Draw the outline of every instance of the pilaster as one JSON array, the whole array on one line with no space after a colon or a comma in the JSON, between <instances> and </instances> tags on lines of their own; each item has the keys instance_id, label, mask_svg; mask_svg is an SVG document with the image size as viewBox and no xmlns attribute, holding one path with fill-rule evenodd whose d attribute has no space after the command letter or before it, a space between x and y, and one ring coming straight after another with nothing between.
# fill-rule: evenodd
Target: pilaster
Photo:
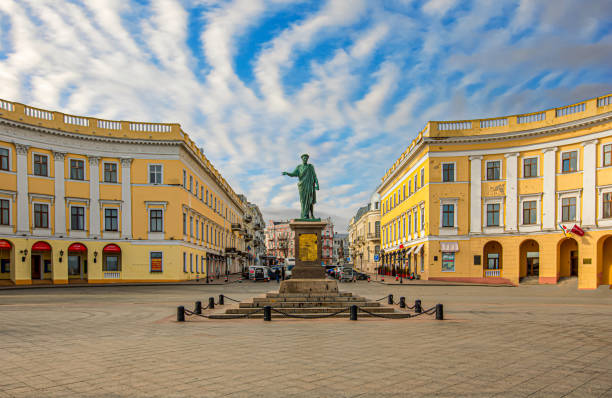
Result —
<instances>
[{"instance_id":1,"label":"pilaster","mask_svg":"<svg viewBox=\"0 0 612 398\"><path fill-rule=\"evenodd\" d=\"M122 198L123 204L122 208L121 221L122 228L121 231L122 237L128 238L132 238L132 208L131 197L132 199L131 190L131 166L133 159L129 158L122 158L121 161L122 172L121 176L122 180Z\"/></svg>"},{"instance_id":2,"label":"pilaster","mask_svg":"<svg viewBox=\"0 0 612 398\"><path fill-rule=\"evenodd\" d=\"M542 225L543 229L553 230L556 226L555 216L556 206L556 175L557 171L556 162L556 153L558 149L557 147L543 148L544 157L543 168L544 172L543 185L542 208Z\"/></svg>"},{"instance_id":3,"label":"pilaster","mask_svg":"<svg viewBox=\"0 0 612 398\"><path fill-rule=\"evenodd\" d=\"M481 198L482 194L481 192L482 156L470 156L470 229L470 233L482 233L481 212Z\"/></svg>"},{"instance_id":4,"label":"pilaster","mask_svg":"<svg viewBox=\"0 0 612 398\"><path fill-rule=\"evenodd\" d=\"M54 185L55 203L54 210L55 217L54 218L55 222L54 229L55 236L64 236L66 233L66 217L65 194L65 161L64 161L66 153L62 152L57 152L53 151L54 159L54 168L55 178Z\"/></svg>"},{"instance_id":5,"label":"pilaster","mask_svg":"<svg viewBox=\"0 0 612 398\"><path fill-rule=\"evenodd\" d=\"M596 190L597 146L598 140L594 139L583 143L583 182L582 213L581 211L582 225L586 227L596 226L596 210L597 209Z\"/></svg>"},{"instance_id":6,"label":"pilaster","mask_svg":"<svg viewBox=\"0 0 612 398\"><path fill-rule=\"evenodd\" d=\"M17 158L17 167L16 171L17 181L17 215L16 230L17 234L27 234L31 231L29 227L30 223L28 197L29 190L28 189L28 154L29 146L21 144L15 143Z\"/></svg>"},{"instance_id":7,"label":"pilaster","mask_svg":"<svg viewBox=\"0 0 612 398\"><path fill-rule=\"evenodd\" d=\"M99 180L100 180L99 162L101 158L94 156L90 156L88 157L90 169L90 210L90 237L100 237L100 204L99 200L100 196Z\"/></svg>"},{"instance_id":8,"label":"pilaster","mask_svg":"<svg viewBox=\"0 0 612 398\"><path fill-rule=\"evenodd\" d=\"M510 153L505 154L506 160L506 231L515 232L518 230L518 172L518 153Z\"/></svg>"}]
</instances>

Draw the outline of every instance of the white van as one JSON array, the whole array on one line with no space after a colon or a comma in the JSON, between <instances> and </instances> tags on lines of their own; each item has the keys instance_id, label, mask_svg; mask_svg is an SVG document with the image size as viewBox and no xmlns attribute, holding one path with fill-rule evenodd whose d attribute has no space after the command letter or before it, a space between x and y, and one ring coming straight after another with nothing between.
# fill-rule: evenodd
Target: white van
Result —
<instances>
[{"instance_id":1,"label":"white van","mask_svg":"<svg viewBox=\"0 0 612 398\"><path fill-rule=\"evenodd\" d=\"M285 268L286 266L285 275L285 279L290 279L292 274L292 269L294 268L295 264L295 258L287 258L285 261Z\"/></svg>"}]
</instances>

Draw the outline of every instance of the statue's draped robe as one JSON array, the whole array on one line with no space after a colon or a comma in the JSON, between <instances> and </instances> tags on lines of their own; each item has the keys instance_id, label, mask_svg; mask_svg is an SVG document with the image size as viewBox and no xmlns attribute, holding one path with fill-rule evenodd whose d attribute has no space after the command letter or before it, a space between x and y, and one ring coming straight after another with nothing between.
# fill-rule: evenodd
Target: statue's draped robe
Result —
<instances>
[{"instance_id":1,"label":"statue's draped robe","mask_svg":"<svg viewBox=\"0 0 612 398\"><path fill-rule=\"evenodd\" d=\"M315 185L318 185L317 177L313 165L309 164L299 164L294 171L287 174L290 176L299 178L298 187L301 205L301 218L306 219L311 218L309 214L312 212L312 207L316 202L316 194ZM314 217L313 213L312 217Z\"/></svg>"}]
</instances>

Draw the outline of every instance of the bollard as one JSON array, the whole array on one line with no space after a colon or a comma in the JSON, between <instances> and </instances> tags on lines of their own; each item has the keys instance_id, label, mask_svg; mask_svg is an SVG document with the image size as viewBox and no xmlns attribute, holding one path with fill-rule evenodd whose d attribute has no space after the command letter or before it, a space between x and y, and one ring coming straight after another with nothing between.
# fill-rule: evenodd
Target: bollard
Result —
<instances>
[{"instance_id":1,"label":"bollard","mask_svg":"<svg viewBox=\"0 0 612 398\"><path fill-rule=\"evenodd\" d=\"M214 297L209 297L209 301L208 308L210 309L214 309L215 304L214 301Z\"/></svg>"},{"instance_id":2,"label":"bollard","mask_svg":"<svg viewBox=\"0 0 612 398\"><path fill-rule=\"evenodd\" d=\"M417 313L422 313L422 311L421 300L415 300L414 309L416 314Z\"/></svg>"},{"instance_id":3,"label":"bollard","mask_svg":"<svg viewBox=\"0 0 612 398\"><path fill-rule=\"evenodd\" d=\"M358 309L357 305L352 304L350 308L350 320L356 321L358 317L357 312L358 314Z\"/></svg>"},{"instance_id":4,"label":"bollard","mask_svg":"<svg viewBox=\"0 0 612 398\"><path fill-rule=\"evenodd\" d=\"M271 306L268 305L264 307L264 318L263 316L264 321L271 321Z\"/></svg>"},{"instance_id":5,"label":"bollard","mask_svg":"<svg viewBox=\"0 0 612 398\"><path fill-rule=\"evenodd\" d=\"M388 296L388 303L389 305L393 305L393 296L394 295L390 294Z\"/></svg>"},{"instance_id":6,"label":"bollard","mask_svg":"<svg viewBox=\"0 0 612 398\"><path fill-rule=\"evenodd\" d=\"M441 304L437 304L436 307L436 320L442 320L444 319L443 310L443 305Z\"/></svg>"},{"instance_id":7,"label":"bollard","mask_svg":"<svg viewBox=\"0 0 612 398\"><path fill-rule=\"evenodd\" d=\"M224 296L225 295L221 294L220 293L219 298L218 304L220 305L224 305Z\"/></svg>"},{"instance_id":8,"label":"bollard","mask_svg":"<svg viewBox=\"0 0 612 398\"><path fill-rule=\"evenodd\" d=\"M180 322L184 322L185 320L185 311L184 306L181 306L177 307L177 321Z\"/></svg>"},{"instance_id":9,"label":"bollard","mask_svg":"<svg viewBox=\"0 0 612 398\"><path fill-rule=\"evenodd\" d=\"M202 314L202 305L201 301L197 301L195 302L195 306L194 313L197 314Z\"/></svg>"},{"instance_id":10,"label":"bollard","mask_svg":"<svg viewBox=\"0 0 612 398\"><path fill-rule=\"evenodd\" d=\"M400 297L399 306L401 308L406 308L406 306L405 297Z\"/></svg>"},{"instance_id":11,"label":"bollard","mask_svg":"<svg viewBox=\"0 0 612 398\"><path fill-rule=\"evenodd\" d=\"M400 284L403 284L403 277L400 277Z\"/></svg>"},{"instance_id":12,"label":"bollard","mask_svg":"<svg viewBox=\"0 0 612 398\"><path fill-rule=\"evenodd\" d=\"M206 284L209 284L209 278L207 274L206 279Z\"/></svg>"}]
</instances>

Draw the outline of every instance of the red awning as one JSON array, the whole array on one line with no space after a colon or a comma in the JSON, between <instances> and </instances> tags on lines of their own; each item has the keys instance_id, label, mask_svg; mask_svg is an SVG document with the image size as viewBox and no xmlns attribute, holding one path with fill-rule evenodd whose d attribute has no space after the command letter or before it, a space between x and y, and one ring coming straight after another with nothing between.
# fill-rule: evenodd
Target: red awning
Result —
<instances>
[{"instance_id":1,"label":"red awning","mask_svg":"<svg viewBox=\"0 0 612 398\"><path fill-rule=\"evenodd\" d=\"M37 243L33 244L32 249L34 251L51 251L51 247L48 243L44 242L40 241L42 242L35 242Z\"/></svg>"},{"instance_id":2,"label":"red awning","mask_svg":"<svg viewBox=\"0 0 612 398\"><path fill-rule=\"evenodd\" d=\"M104 247L103 252L106 253L121 253L121 250L119 246L115 244L108 244L108 245Z\"/></svg>"},{"instance_id":3,"label":"red awning","mask_svg":"<svg viewBox=\"0 0 612 398\"><path fill-rule=\"evenodd\" d=\"M77 252L86 252L87 250L86 246L82 245L84 244L77 243L73 243L73 244L69 246L68 251Z\"/></svg>"},{"instance_id":4,"label":"red awning","mask_svg":"<svg viewBox=\"0 0 612 398\"><path fill-rule=\"evenodd\" d=\"M11 247L11 243L5 240L0 240L0 249L10 249Z\"/></svg>"}]
</instances>

